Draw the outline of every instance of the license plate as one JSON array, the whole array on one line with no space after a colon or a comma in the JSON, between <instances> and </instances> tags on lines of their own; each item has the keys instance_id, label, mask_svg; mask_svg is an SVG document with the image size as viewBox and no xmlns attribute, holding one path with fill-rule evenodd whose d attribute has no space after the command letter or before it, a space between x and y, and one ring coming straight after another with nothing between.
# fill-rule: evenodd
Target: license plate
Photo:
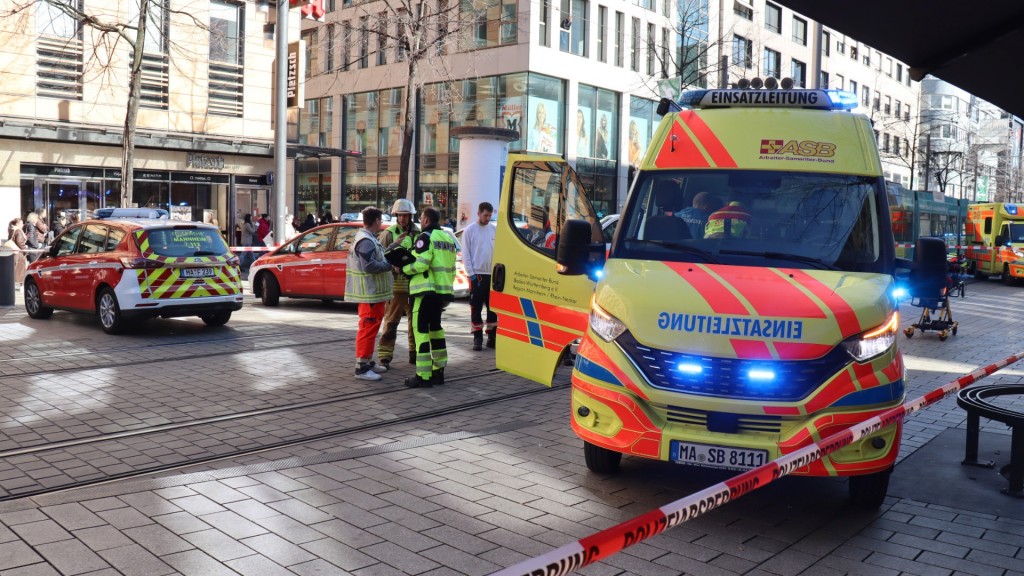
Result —
<instances>
[{"instance_id":1,"label":"license plate","mask_svg":"<svg viewBox=\"0 0 1024 576\"><path fill-rule=\"evenodd\" d=\"M674 461L678 463L709 467L744 470L768 463L768 451L762 450L746 449L731 447L672 441L672 456Z\"/></svg>"},{"instance_id":2,"label":"license plate","mask_svg":"<svg viewBox=\"0 0 1024 576\"><path fill-rule=\"evenodd\" d=\"M206 278L215 276L215 270L211 267L205 267L203 268L184 268L180 269L180 276L184 278Z\"/></svg>"}]
</instances>

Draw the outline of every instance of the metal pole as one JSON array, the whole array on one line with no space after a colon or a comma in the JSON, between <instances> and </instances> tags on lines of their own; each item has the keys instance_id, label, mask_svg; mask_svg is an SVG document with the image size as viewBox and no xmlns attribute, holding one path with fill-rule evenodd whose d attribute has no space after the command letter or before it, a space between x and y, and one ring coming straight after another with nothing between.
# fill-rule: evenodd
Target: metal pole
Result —
<instances>
[{"instance_id":1,"label":"metal pole","mask_svg":"<svg viewBox=\"0 0 1024 576\"><path fill-rule=\"evenodd\" d=\"M278 0L277 5L276 37L275 120L275 145L274 149L275 175L273 187L274 203L272 211L273 232L276 243L284 241L287 183L287 160L286 156L287 146L287 96L288 54L288 21L289 0Z\"/></svg>"}]
</instances>

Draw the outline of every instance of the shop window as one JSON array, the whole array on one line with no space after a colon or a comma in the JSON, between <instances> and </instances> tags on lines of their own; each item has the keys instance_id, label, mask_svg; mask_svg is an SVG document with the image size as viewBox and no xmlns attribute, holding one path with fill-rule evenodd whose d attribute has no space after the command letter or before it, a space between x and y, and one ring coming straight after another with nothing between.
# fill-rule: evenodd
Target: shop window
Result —
<instances>
[{"instance_id":1,"label":"shop window","mask_svg":"<svg viewBox=\"0 0 1024 576\"><path fill-rule=\"evenodd\" d=\"M83 93L83 31L79 23L70 15L51 3L40 2L36 4L36 96L76 100L81 100ZM83 11L83 0L67 0L74 10Z\"/></svg>"},{"instance_id":2,"label":"shop window","mask_svg":"<svg viewBox=\"0 0 1024 576\"><path fill-rule=\"evenodd\" d=\"M235 4L220 0L212 0L210 7L209 42L209 86L208 109L210 114L238 117L242 117L244 82L244 5Z\"/></svg>"}]
</instances>

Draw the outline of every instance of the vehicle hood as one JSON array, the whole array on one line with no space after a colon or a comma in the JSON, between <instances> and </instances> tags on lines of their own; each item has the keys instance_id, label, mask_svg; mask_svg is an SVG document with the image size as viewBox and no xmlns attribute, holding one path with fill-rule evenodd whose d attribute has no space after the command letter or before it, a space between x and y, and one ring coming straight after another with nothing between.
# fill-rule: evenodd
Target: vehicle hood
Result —
<instances>
[{"instance_id":1,"label":"vehicle hood","mask_svg":"<svg viewBox=\"0 0 1024 576\"><path fill-rule=\"evenodd\" d=\"M845 339L884 324L896 307L891 294L893 278L883 274L785 268L776 268L615 259L607 263L603 280L597 285L596 304L624 323L632 336L642 345L656 349L731 358L799 360L821 357Z\"/></svg>"}]
</instances>

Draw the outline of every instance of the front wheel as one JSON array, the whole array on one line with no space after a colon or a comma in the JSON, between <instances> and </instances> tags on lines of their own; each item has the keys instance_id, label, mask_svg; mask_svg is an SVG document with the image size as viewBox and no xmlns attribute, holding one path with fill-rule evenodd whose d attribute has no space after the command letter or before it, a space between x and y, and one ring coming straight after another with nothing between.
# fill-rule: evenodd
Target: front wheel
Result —
<instances>
[{"instance_id":1,"label":"front wheel","mask_svg":"<svg viewBox=\"0 0 1024 576\"><path fill-rule=\"evenodd\" d=\"M278 305L280 296L280 287L278 282L272 273L264 273L261 277L262 286L261 297L262 303L266 306L274 307Z\"/></svg>"},{"instance_id":2,"label":"front wheel","mask_svg":"<svg viewBox=\"0 0 1024 576\"><path fill-rule=\"evenodd\" d=\"M623 454L597 446L588 442L584 442L584 454L587 467L593 472L604 474L617 472Z\"/></svg>"},{"instance_id":3,"label":"front wheel","mask_svg":"<svg viewBox=\"0 0 1024 576\"><path fill-rule=\"evenodd\" d=\"M849 494L851 503L855 506L862 509L878 509L884 501L888 488L892 469L889 469L878 473L849 477Z\"/></svg>"},{"instance_id":4,"label":"front wheel","mask_svg":"<svg viewBox=\"0 0 1024 576\"><path fill-rule=\"evenodd\" d=\"M41 292L33 279L30 278L25 281L24 288L24 293L26 310L29 316L34 319L46 319L53 315L54 309L43 306L42 301Z\"/></svg>"},{"instance_id":5,"label":"front wheel","mask_svg":"<svg viewBox=\"0 0 1024 576\"><path fill-rule=\"evenodd\" d=\"M109 334L118 334L124 331L126 324L120 310L116 295L113 290L108 287L104 287L100 292L97 299L97 313L102 327L105 332Z\"/></svg>"},{"instance_id":6,"label":"front wheel","mask_svg":"<svg viewBox=\"0 0 1024 576\"><path fill-rule=\"evenodd\" d=\"M232 311L228 310L226 311L220 311L210 314L201 315L200 317L207 326L213 327L225 325L230 319L232 315Z\"/></svg>"}]
</instances>

